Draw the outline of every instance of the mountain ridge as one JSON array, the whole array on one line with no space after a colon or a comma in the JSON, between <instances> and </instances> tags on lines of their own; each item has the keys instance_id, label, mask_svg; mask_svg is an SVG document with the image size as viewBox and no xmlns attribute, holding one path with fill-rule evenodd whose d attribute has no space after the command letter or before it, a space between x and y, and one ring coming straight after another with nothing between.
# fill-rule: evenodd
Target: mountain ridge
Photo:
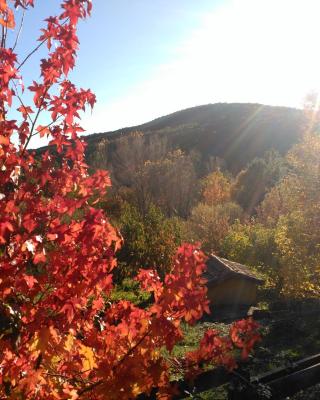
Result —
<instances>
[{"instance_id":1,"label":"mountain ridge","mask_svg":"<svg viewBox=\"0 0 320 400\"><path fill-rule=\"evenodd\" d=\"M211 157L218 157L225 160L227 169L235 173L239 172L249 161L256 157L261 157L267 151L272 149L276 150L281 154L285 154L291 146L299 140L303 131L306 120L302 110L288 107L263 105L256 103L216 103L192 107L169 114L139 125L119 129L115 131L103 132L90 135L84 137L88 144L87 155L89 164L91 164L96 151L104 152L108 163L100 166L107 168L110 164L116 167L113 157L113 153L119 142L118 139L125 137L133 132L142 131L146 137L150 136L166 137L172 149L179 148L188 153L194 150L198 152L204 164Z\"/></svg>"},{"instance_id":2,"label":"mountain ridge","mask_svg":"<svg viewBox=\"0 0 320 400\"><path fill-rule=\"evenodd\" d=\"M83 136L84 138L88 138L90 140L98 139L102 136L106 136L110 135L119 134L123 132L125 133L139 130L140 129L149 128L156 123L166 120L171 117L184 114L188 112L195 111L206 108L213 108L219 106L245 106L264 107L273 109L284 110L291 110L301 113L302 109L292 107L284 106L280 106L266 105L259 103L252 103L248 102L244 103L238 102L219 102L217 103L210 103L196 106L188 107L184 109L175 111L171 113L158 117L146 122L137 125L127 126L113 130L107 131L97 132Z\"/></svg>"}]
</instances>

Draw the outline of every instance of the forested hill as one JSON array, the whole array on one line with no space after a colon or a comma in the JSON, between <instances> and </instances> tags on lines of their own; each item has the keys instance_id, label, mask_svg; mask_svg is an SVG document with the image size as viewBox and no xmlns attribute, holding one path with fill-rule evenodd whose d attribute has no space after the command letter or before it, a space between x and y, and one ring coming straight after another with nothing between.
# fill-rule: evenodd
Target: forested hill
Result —
<instances>
[{"instance_id":1,"label":"forested hill","mask_svg":"<svg viewBox=\"0 0 320 400\"><path fill-rule=\"evenodd\" d=\"M118 142L133 132L143 132L145 137L165 139L170 150L178 148L186 152L195 151L199 153L202 165L211 158L218 157L224 160L227 169L236 173L246 166L249 161L256 157L261 157L267 150L274 149L283 154L294 144L298 141L305 124L304 114L301 110L283 107L267 106L258 104L224 103L218 103L194 107L173 113L138 126L126 128L111 132L94 134L87 137L88 146L87 153L89 163L97 167L116 167L113 155L118 146Z\"/></svg>"}]
</instances>

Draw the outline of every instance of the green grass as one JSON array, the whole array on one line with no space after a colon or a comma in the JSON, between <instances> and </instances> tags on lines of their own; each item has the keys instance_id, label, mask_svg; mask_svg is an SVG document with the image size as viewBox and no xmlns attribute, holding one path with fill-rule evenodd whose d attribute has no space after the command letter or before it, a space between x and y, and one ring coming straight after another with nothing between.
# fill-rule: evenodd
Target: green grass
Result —
<instances>
[{"instance_id":1,"label":"green grass","mask_svg":"<svg viewBox=\"0 0 320 400\"><path fill-rule=\"evenodd\" d=\"M224 334L227 334L229 327L229 325L223 323L205 322L203 323L199 323L193 326L190 326L184 323L182 327L184 335L184 339L174 348L173 355L177 357L182 357L185 353L196 349L201 339L206 331L210 329L214 329L219 331Z\"/></svg>"},{"instance_id":2,"label":"green grass","mask_svg":"<svg viewBox=\"0 0 320 400\"><path fill-rule=\"evenodd\" d=\"M122 300L126 300L131 302L136 305L147 302L150 297L150 294L140 290L138 282L128 278L127 278L122 281L121 285L116 285L114 289L111 294L110 299L111 301L116 302Z\"/></svg>"}]
</instances>

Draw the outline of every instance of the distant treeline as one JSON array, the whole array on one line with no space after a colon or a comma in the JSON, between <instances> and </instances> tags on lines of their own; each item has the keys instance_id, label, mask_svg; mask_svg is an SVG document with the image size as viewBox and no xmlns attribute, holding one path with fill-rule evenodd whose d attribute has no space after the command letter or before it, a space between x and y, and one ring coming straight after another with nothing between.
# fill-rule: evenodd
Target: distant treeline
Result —
<instances>
[{"instance_id":1,"label":"distant treeline","mask_svg":"<svg viewBox=\"0 0 320 400\"><path fill-rule=\"evenodd\" d=\"M97 134L88 136L86 140L88 144L87 155L89 163L94 166L105 167L112 170L118 168L118 151L123 143L123 139L135 132L143 132L146 144L156 138L165 140L168 147L171 151L180 149L187 154L192 153L197 153L199 157L198 163L199 173L205 175L208 164L218 157L224 160L225 167L233 173L237 173L245 167L247 163L256 157L262 157L266 151L273 149L284 155L293 144L297 142L306 124L305 116L301 110L289 108L266 106L258 104L218 104L200 106L177 112L142 125L111 132ZM145 146L145 158L149 147Z\"/></svg>"}]
</instances>

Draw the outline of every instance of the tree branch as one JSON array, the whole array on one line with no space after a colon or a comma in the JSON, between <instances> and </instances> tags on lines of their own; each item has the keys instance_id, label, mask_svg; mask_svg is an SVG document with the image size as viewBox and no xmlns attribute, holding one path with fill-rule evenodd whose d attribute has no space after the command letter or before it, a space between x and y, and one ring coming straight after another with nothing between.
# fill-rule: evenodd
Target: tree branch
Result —
<instances>
[{"instance_id":1,"label":"tree branch","mask_svg":"<svg viewBox=\"0 0 320 400\"><path fill-rule=\"evenodd\" d=\"M26 9L23 9L23 12L19 28L15 41L14 45L12 49L12 51L14 51L17 45L22 31L25 15Z\"/></svg>"},{"instance_id":2,"label":"tree branch","mask_svg":"<svg viewBox=\"0 0 320 400\"><path fill-rule=\"evenodd\" d=\"M22 157L25 152L30 141L33 136L33 134L35 127L37 121L43 108L42 107L44 103L45 99L46 96L49 90L49 86L48 85L45 91L44 91L40 106L39 107L37 113L33 122L29 136L26 142L22 151L21 156Z\"/></svg>"},{"instance_id":3,"label":"tree branch","mask_svg":"<svg viewBox=\"0 0 320 400\"><path fill-rule=\"evenodd\" d=\"M42 45L46 43L47 39L46 39L41 42L26 56L22 62L18 65L17 70L20 70L21 68L31 56L35 53L40 49Z\"/></svg>"},{"instance_id":4,"label":"tree branch","mask_svg":"<svg viewBox=\"0 0 320 400\"><path fill-rule=\"evenodd\" d=\"M54 124L63 116L61 115L59 115L56 119L52 121L47 125L43 127L39 130L33 133L32 136L33 137L40 133Z\"/></svg>"},{"instance_id":5,"label":"tree branch","mask_svg":"<svg viewBox=\"0 0 320 400\"><path fill-rule=\"evenodd\" d=\"M16 90L16 97L17 97L19 101L22 106L27 111L27 109L23 102L22 98L21 97L18 93L18 89L16 84L14 80L12 81L14 86ZM33 121L29 113L27 112L27 115L32 125L33 123Z\"/></svg>"},{"instance_id":6,"label":"tree branch","mask_svg":"<svg viewBox=\"0 0 320 400\"><path fill-rule=\"evenodd\" d=\"M23 60L17 67L17 70L20 70L22 67L32 55L38 51L47 41L48 39L46 38L35 47ZM69 18L68 18L60 25L63 26L68 22Z\"/></svg>"}]
</instances>

